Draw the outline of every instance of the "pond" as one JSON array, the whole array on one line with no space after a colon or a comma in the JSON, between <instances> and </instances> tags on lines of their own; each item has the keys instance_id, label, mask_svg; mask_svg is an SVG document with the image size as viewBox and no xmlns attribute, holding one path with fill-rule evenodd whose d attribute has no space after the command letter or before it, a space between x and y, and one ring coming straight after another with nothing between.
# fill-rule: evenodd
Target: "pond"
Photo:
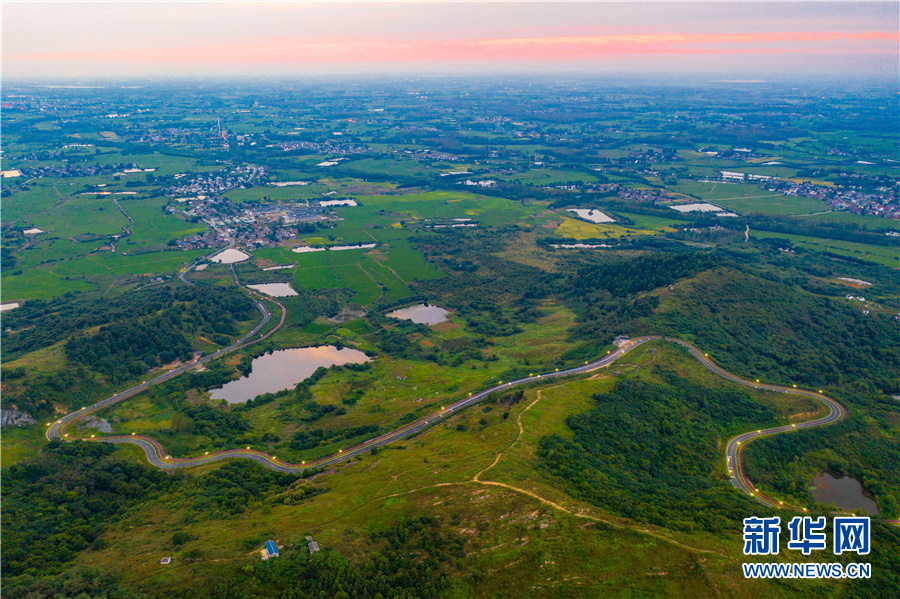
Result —
<instances>
[{"instance_id":1,"label":"pond","mask_svg":"<svg viewBox=\"0 0 900 599\"><path fill-rule=\"evenodd\" d=\"M876 503L864 495L861 483L857 480L848 476L838 479L826 472L822 472L814 477L814 485L810 490L816 502L825 505L833 504L844 510L851 511L863 511L873 515L879 513Z\"/></svg>"},{"instance_id":2,"label":"pond","mask_svg":"<svg viewBox=\"0 0 900 599\"><path fill-rule=\"evenodd\" d=\"M319 347L296 348L278 351L253 359L250 375L228 383L220 388L212 390L211 399L224 399L229 403L243 403L261 394L272 393L291 388L311 375L320 367L327 367L351 363L358 364L367 362L371 359L360 351L346 348L338 349L333 346L317 346Z\"/></svg>"},{"instance_id":3,"label":"pond","mask_svg":"<svg viewBox=\"0 0 900 599\"><path fill-rule=\"evenodd\" d=\"M210 259L210 261L225 264L230 264L243 261L249 258L249 255L241 251L230 248L221 252Z\"/></svg>"},{"instance_id":4,"label":"pond","mask_svg":"<svg viewBox=\"0 0 900 599\"><path fill-rule=\"evenodd\" d=\"M567 211L577 214L581 218L594 223L600 223L615 222L615 220L599 210L587 209L568 209Z\"/></svg>"},{"instance_id":5,"label":"pond","mask_svg":"<svg viewBox=\"0 0 900 599\"><path fill-rule=\"evenodd\" d=\"M387 313L388 317L399 319L405 319L410 320L418 324L434 325L447 320L448 311L439 307L422 304L418 304Z\"/></svg>"},{"instance_id":6,"label":"pond","mask_svg":"<svg viewBox=\"0 0 900 599\"><path fill-rule=\"evenodd\" d=\"M247 285L250 288L261 292L271 297L278 297L297 296L298 294L290 285L289 283L269 283L265 284Z\"/></svg>"}]
</instances>

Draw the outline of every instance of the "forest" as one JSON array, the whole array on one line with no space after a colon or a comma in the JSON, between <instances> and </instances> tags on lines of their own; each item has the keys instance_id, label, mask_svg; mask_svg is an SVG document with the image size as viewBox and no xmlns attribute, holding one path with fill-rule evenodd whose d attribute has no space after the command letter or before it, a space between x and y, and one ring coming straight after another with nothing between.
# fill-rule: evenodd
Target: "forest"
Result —
<instances>
[{"instance_id":1,"label":"forest","mask_svg":"<svg viewBox=\"0 0 900 599\"><path fill-rule=\"evenodd\" d=\"M191 304L199 311L192 314L201 318L197 323L205 325L225 316L239 321L254 317L252 302L242 293L234 288L206 286L165 285L136 292L106 297L93 294L72 292L51 300L36 299L26 303L19 309L5 313L3 317L3 362L11 361L24 354L54 344L88 328L149 316L174 306Z\"/></svg>"},{"instance_id":2,"label":"forest","mask_svg":"<svg viewBox=\"0 0 900 599\"><path fill-rule=\"evenodd\" d=\"M660 383L626 379L617 382L613 391L593 396L594 407L587 413L568 416L566 423L575 436L569 441L555 434L542 439L538 451L542 469L567 483L566 488L575 495L617 514L664 527L690 531L696 529L720 533L738 526L750 509L760 511L750 498L736 492L717 467L720 456L719 441L734 431L772 423L775 415L743 391L724 388L712 389L695 385L671 371L655 368Z\"/></svg>"}]
</instances>

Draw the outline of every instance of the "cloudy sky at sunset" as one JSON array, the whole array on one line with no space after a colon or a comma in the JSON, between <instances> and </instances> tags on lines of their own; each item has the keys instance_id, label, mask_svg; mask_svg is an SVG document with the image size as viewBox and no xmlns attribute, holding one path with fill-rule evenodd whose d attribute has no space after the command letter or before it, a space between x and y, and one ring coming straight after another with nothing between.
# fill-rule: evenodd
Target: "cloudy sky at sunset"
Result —
<instances>
[{"instance_id":1,"label":"cloudy sky at sunset","mask_svg":"<svg viewBox=\"0 0 900 599\"><path fill-rule=\"evenodd\" d=\"M2 2L3 77L46 77L289 75L361 73L481 73L512 72L793 74L897 76L900 65L900 5L896 2L689 2L647 2L503 3L469 2L379 3L171 2Z\"/></svg>"}]
</instances>

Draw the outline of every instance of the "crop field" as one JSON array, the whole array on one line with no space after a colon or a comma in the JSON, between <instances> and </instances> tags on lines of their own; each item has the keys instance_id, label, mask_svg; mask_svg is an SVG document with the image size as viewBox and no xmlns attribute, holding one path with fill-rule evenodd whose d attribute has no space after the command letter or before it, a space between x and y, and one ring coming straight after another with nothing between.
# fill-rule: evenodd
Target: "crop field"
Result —
<instances>
[{"instance_id":1,"label":"crop field","mask_svg":"<svg viewBox=\"0 0 900 599\"><path fill-rule=\"evenodd\" d=\"M539 185L551 185L573 181L579 181L587 183L596 181L598 177L579 171L568 171L545 168L531 169L525 172L508 175L501 175L496 178L511 181L518 181L523 184Z\"/></svg>"},{"instance_id":2,"label":"crop field","mask_svg":"<svg viewBox=\"0 0 900 599\"><path fill-rule=\"evenodd\" d=\"M89 254L106 241L102 239L98 240L79 242L46 234L35 235L30 247L21 250L16 254L17 260L17 269L27 269L47 263L53 263Z\"/></svg>"},{"instance_id":3,"label":"crop field","mask_svg":"<svg viewBox=\"0 0 900 599\"><path fill-rule=\"evenodd\" d=\"M828 203L812 198L786 196L776 192L770 192L755 185L745 184L689 182L682 182L671 187L676 191L714 202L726 208L734 210L743 214L756 213L783 215L808 214L829 210Z\"/></svg>"},{"instance_id":4,"label":"crop field","mask_svg":"<svg viewBox=\"0 0 900 599\"><path fill-rule=\"evenodd\" d=\"M642 215L619 211L626 217L634 222L636 227L642 229L652 229L660 231L670 231L681 226L685 226L688 222L676 219L671 219L654 216Z\"/></svg>"},{"instance_id":5,"label":"crop field","mask_svg":"<svg viewBox=\"0 0 900 599\"><path fill-rule=\"evenodd\" d=\"M75 291L84 291L94 289L94 285L80 278L70 279L56 273L53 268L45 266L31 268L19 275L4 275L0 281L0 288L3 300L18 299L47 299Z\"/></svg>"},{"instance_id":6,"label":"crop field","mask_svg":"<svg viewBox=\"0 0 900 599\"><path fill-rule=\"evenodd\" d=\"M202 250L146 253L132 256L109 252L79 256L56 264L35 266L17 275L5 275L2 279L2 299L48 299L72 291L83 291L107 288L117 278L129 275L147 275L174 276L184 267L206 252Z\"/></svg>"},{"instance_id":7,"label":"crop field","mask_svg":"<svg viewBox=\"0 0 900 599\"><path fill-rule=\"evenodd\" d=\"M204 164L196 159L178 156L167 155L158 153L142 154L121 153L115 152L97 155L94 161L100 165L121 163L128 164L133 163L143 169L152 168L157 169L151 173L157 177L173 175L186 172L214 172L222 169L221 165ZM140 173L129 176L135 176L144 177ZM111 182L112 177L108 177Z\"/></svg>"},{"instance_id":8,"label":"crop field","mask_svg":"<svg viewBox=\"0 0 900 599\"><path fill-rule=\"evenodd\" d=\"M3 203L3 214L5 222L23 221L15 224L31 223L30 218L52 207L60 201L63 196L73 192L70 186L55 185L50 182L37 181L29 184L27 191L18 191L11 195L4 194Z\"/></svg>"},{"instance_id":9,"label":"crop field","mask_svg":"<svg viewBox=\"0 0 900 599\"><path fill-rule=\"evenodd\" d=\"M64 203L45 212L33 215L29 219L32 224L43 230L61 237L72 237L85 234L102 235L108 235L120 232L128 222L124 216L117 207L112 196L75 195L66 199Z\"/></svg>"},{"instance_id":10,"label":"crop field","mask_svg":"<svg viewBox=\"0 0 900 599\"><path fill-rule=\"evenodd\" d=\"M416 221L427 219L471 218L481 226L496 226L529 216L535 211L535 207L505 199L475 194L467 191L451 192L443 191L395 196L360 196L360 200L367 206Z\"/></svg>"},{"instance_id":11,"label":"crop field","mask_svg":"<svg viewBox=\"0 0 900 599\"><path fill-rule=\"evenodd\" d=\"M166 199L144 199L142 200L119 200L121 206L134 220L132 235L121 239L117 244L117 250L125 252L130 252L152 248L164 248L169 241L193 234L205 231L206 227L205 223L188 223L179 215L163 214L162 209L166 204Z\"/></svg>"},{"instance_id":12,"label":"crop field","mask_svg":"<svg viewBox=\"0 0 900 599\"><path fill-rule=\"evenodd\" d=\"M563 216L561 225L554 231L557 236L579 240L590 239L610 239L628 235L655 235L669 228L664 226L658 230L627 227L610 223L603 223L597 224Z\"/></svg>"},{"instance_id":13,"label":"crop field","mask_svg":"<svg viewBox=\"0 0 900 599\"><path fill-rule=\"evenodd\" d=\"M246 189L234 189L223 194L235 203L241 203L247 201L281 201L300 200L304 201L319 198L322 193L328 191L328 188L317 183L313 183L303 186L273 187L263 186Z\"/></svg>"},{"instance_id":14,"label":"crop field","mask_svg":"<svg viewBox=\"0 0 900 599\"><path fill-rule=\"evenodd\" d=\"M871 230L880 231L900 231L900 224L897 220L885 218L877 216L859 215L838 211L830 211L832 210L813 215L797 216L802 220L861 225Z\"/></svg>"},{"instance_id":15,"label":"crop field","mask_svg":"<svg viewBox=\"0 0 900 599\"><path fill-rule=\"evenodd\" d=\"M427 175L432 172L431 169L412 159L396 159L364 158L346 162L342 162L337 165L329 167L319 167L321 171L326 172L333 169L337 173L342 173L349 170L386 176L399 176L403 177Z\"/></svg>"},{"instance_id":16,"label":"crop field","mask_svg":"<svg viewBox=\"0 0 900 599\"><path fill-rule=\"evenodd\" d=\"M207 252L203 250L192 250L190 251L170 251L131 255L108 252L84 257L69 261L60 265L54 269L57 273L74 279L81 275L89 277L93 275L152 275L156 274L175 275L184 267Z\"/></svg>"},{"instance_id":17,"label":"crop field","mask_svg":"<svg viewBox=\"0 0 900 599\"><path fill-rule=\"evenodd\" d=\"M351 300L355 303L370 304L383 299L390 301L402 298L410 293L406 285L416 279L424 280L443 276L425 258L405 241L406 232L389 229L380 229L372 233L383 233L379 246L373 249L296 253L280 248L255 250L254 256L268 259L279 264L298 264L294 272L295 281L302 289L332 289L347 288L352 290L358 295ZM344 238L343 242L373 241L374 236L367 239L351 240Z\"/></svg>"}]
</instances>

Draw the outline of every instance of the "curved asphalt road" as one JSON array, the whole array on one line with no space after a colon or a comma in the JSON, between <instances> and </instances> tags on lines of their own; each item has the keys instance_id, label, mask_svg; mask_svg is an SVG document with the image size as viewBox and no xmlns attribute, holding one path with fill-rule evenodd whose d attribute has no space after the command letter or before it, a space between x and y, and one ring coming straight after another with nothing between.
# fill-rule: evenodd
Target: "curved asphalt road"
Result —
<instances>
[{"instance_id":1,"label":"curved asphalt road","mask_svg":"<svg viewBox=\"0 0 900 599\"><path fill-rule=\"evenodd\" d=\"M167 456L162 446L152 438L135 435L97 438L93 440L115 443L130 443L142 447L151 465L166 469L190 467L233 458L249 459L273 470L288 473L300 473L307 469L334 465L370 450L410 436L432 427L460 410L483 400L492 393L506 391L514 387L555 378L588 373L608 366L627 353L645 343L661 339L682 345L709 370L735 383L753 388L810 397L823 403L829 410L828 416L801 423L749 432L733 437L726 446L726 460L731 482L736 487L762 503L775 507L787 507L759 493L744 474L742 466L742 453L747 443L758 438L829 424L844 419L846 412L842 405L822 394L795 388L772 385L749 381L736 376L720 368L695 346L679 339L656 336L645 336L629 341L602 359L573 368L529 377L500 384L460 400L410 424L383 435L319 460L297 464L286 463L274 456L250 448L218 451L192 458L178 459ZM68 438L65 428L68 424L90 413L132 396L146 389L149 384L161 382L180 374L196 365L231 351L243 345L267 323L270 317L263 304L257 300L257 305L265 315L263 322L238 342L198 361L190 363L128 390L64 417L51 425L47 432L48 439ZM286 313L282 305L282 324Z\"/></svg>"}]
</instances>

